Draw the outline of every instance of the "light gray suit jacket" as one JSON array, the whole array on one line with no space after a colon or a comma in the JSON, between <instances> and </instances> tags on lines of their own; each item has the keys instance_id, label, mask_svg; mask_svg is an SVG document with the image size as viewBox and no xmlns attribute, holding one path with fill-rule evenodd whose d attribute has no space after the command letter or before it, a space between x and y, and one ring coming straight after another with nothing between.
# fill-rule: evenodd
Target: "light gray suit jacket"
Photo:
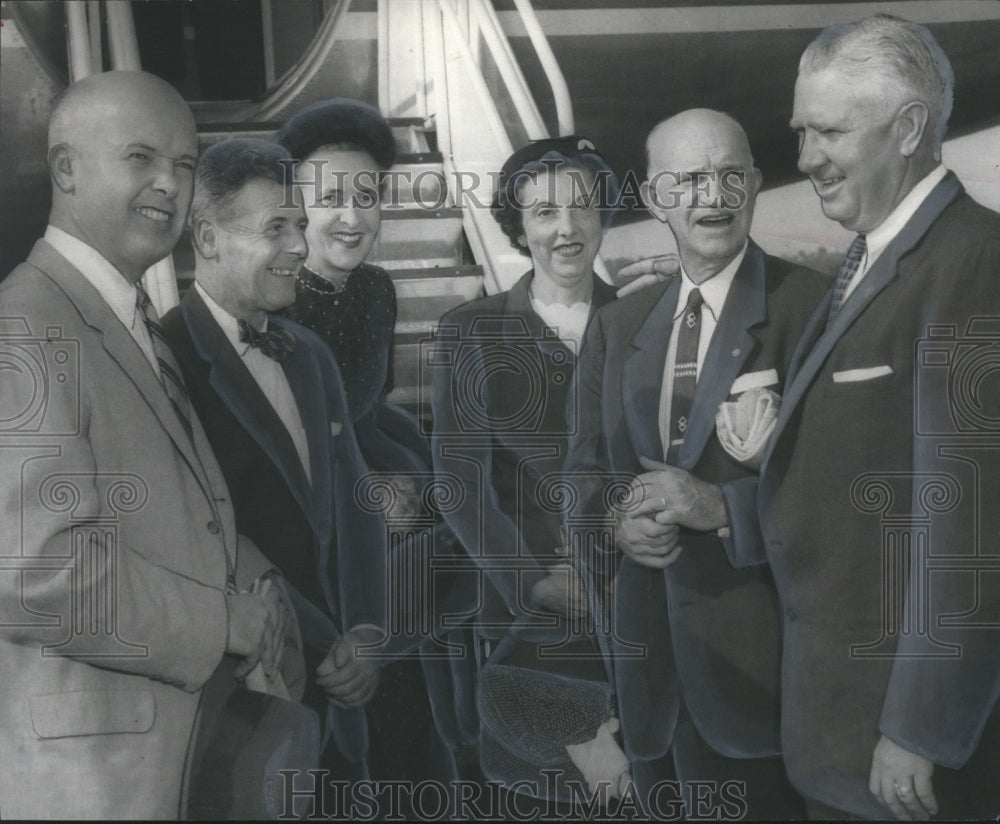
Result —
<instances>
[{"instance_id":1,"label":"light gray suit jacket","mask_svg":"<svg viewBox=\"0 0 1000 824\"><path fill-rule=\"evenodd\" d=\"M270 567L252 543L238 541L232 507L223 478L197 418L190 438L140 348L90 283L43 239L0 287L0 701L0 813L3 817L140 818L176 817L183 769L201 688L223 658L228 632L224 590L230 573L242 589Z\"/></svg>"}]
</instances>

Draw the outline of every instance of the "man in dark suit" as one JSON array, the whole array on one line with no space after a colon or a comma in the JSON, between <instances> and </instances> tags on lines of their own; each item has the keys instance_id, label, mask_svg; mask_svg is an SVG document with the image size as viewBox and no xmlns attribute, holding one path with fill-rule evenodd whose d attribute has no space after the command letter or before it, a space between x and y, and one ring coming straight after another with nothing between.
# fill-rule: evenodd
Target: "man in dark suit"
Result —
<instances>
[{"instance_id":1,"label":"man in dark suit","mask_svg":"<svg viewBox=\"0 0 1000 824\"><path fill-rule=\"evenodd\" d=\"M723 544L755 544L758 536L754 506L760 443L746 455L725 450L716 431L717 412L727 400L769 404L783 387L791 352L807 317L827 287L820 276L764 254L747 236L762 175L754 166L744 130L726 114L696 108L659 123L647 140L649 178L642 189L651 212L672 231L678 243L682 276L624 297L600 310L589 330L577 375L580 422L566 465L567 474L579 483L587 507L601 515L608 474L635 477L632 502L617 515L614 536L622 555L605 608L613 622L612 654L624 743L643 797L662 779L705 780L745 782L727 816L794 817L801 812L779 761L778 689L780 641L777 596L767 569L733 570ZM718 794L710 802L689 798L688 815L705 815L705 803L718 810Z\"/></svg>"},{"instance_id":2,"label":"man in dark suit","mask_svg":"<svg viewBox=\"0 0 1000 824\"><path fill-rule=\"evenodd\" d=\"M911 817L994 817L999 811L995 704L1000 685L1000 643L995 555L998 453L995 349L1000 300L1000 217L970 200L957 179L940 164L940 148L951 107L953 75L947 58L927 28L879 14L852 24L829 27L807 48L800 62L791 124L799 136L799 168L810 177L827 217L858 233L831 293L816 310L794 355L789 383L761 475L759 505L766 551L783 604L783 747L791 780L812 802L810 812L818 816Z\"/></svg>"},{"instance_id":3,"label":"man in dark suit","mask_svg":"<svg viewBox=\"0 0 1000 824\"><path fill-rule=\"evenodd\" d=\"M377 661L362 651L381 640L385 623L385 535L382 517L355 503L356 486L366 472L355 441L336 364L326 345L300 325L271 314L293 302L295 275L307 252L304 214L285 182L286 149L264 141L235 139L211 146L199 162L190 224L196 255L196 284L164 319L164 327L230 488L238 524L291 582L310 675L305 698L327 718L327 697L332 701L326 731L336 745L327 745L323 763L336 770L335 779L363 776L367 742L364 708L380 681Z\"/></svg>"},{"instance_id":4,"label":"man in dark suit","mask_svg":"<svg viewBox=\"0 0 1000 824\"><path fill-rule=\"evenodd\" d=\"M177 818L186 762L202 689L228 653L242 659L238 670L248 673L263 655L266 670L275 670L280 612L247 588L274 568L237 530L223 475L178 379L173 356L156 333L160 329L139 285L145 269L169 254L181 233L190 203L197 145L194 121L186 104L166 82L143 72L109 72L71 85L54 110L49 130L48 162L53 184L50 225L29 256L0 286L3 344L0 348L0 542L5 557L0 575L0 812L14 818Z\"/></svg>"}]
</instances>

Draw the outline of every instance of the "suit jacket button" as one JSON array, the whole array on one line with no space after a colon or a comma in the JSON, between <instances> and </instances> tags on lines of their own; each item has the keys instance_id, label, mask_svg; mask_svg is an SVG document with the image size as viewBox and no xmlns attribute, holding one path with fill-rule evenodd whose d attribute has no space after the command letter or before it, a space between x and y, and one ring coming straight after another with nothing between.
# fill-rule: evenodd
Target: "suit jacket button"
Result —
<instances>
[{"instance_id":1,"label":"suit jacket button","mask_svg":"<svg viewBox=\"0 0 1000 824\"><path fill-rule=\"evenodd\" d=\"M786 616L789 622L795 622L797 619L797 614L795 610L789 607L786 611Z\"/></svg>"},{"instance_id":2,"label":"suit jacket button","mask_svg":"<svg viewBox=\"0 0 1000 824\"><path fill-rule=\"evenodd\" d=\"M219 534L221 530L219 524L214 520L208 522L207 527L208 531L212 534L215 535Z\"/></svg>"}]
</instances>

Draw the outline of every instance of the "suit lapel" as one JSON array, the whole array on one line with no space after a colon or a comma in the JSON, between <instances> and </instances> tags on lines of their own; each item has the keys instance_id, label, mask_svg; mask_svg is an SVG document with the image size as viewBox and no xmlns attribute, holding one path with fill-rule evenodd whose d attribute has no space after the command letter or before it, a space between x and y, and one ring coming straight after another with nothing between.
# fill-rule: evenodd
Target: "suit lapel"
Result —
<instances>
[{"instance_id":1,"label":"suit lapel","mask_svg":"<svg viewBox=\"0 0 1000 824\"><path fill-rule=\"evenodd\" d=\"M666 354L670 338L680 287L679 279L673 279L666 288L631 341L635 351L625 359L621 387L621 397L626 423L637 455L662 461L664 450L659 429L659 405Z\"/></svg>"},{"instance_id":2,"label":"suit lapel","mask_svg":"<svg viewBox=\"0 0 1000 824\"><path fill-rule=\"evenodd\" d=\"M298 343L282 364L283 369L297 406L302 424L306 434L310 458L311 487L308 491L309 497L314 503L311 516L314 529L324 546L329 537L332 526L329 503L332 499L332 473L335 456L331 446L332 433L331 426L334 422L346 427L348 421L330 421L325 394L330 380L330 375L324 375L316 358L304 340L295 324L281 317L269 315L269 323L286 330L296 337ZM298 456L293 447L295 461L304 485L305 479Z\"/></svg>"},{"instance_id":3,"label":"suit lapel","mask_svg":"<svg viewBox=\"0 0 1000 824\"><path fill-rule=\"evenodd\" d=\"M708 440L715 428L716 413L719 407L728 397L730 388L756 345L756 340L748 329L766 320L767 315L764 253L751 241L731 284L707 352L696 387L689 418L690 422L678 458L679 467L690 470L697 464Z\"/></svg>"},{"instance_id":4,"label":"suit lapel","mask_svg":"<svg viewBox=\"0 0 1000 824\"><path fill-rule=\"evenodd\" d=\"M308 484L292 439L278 415L230 343L196 290L190 289L182 302L181 310L191 335L196 354L210 365L209 383L226 406L279 470L303 511L311 519L311 508L308 492Z\"/></svg>"},{"instance_id":5,"label":"suit lapel","mask_svg":"<svg viewBox=\"0 0 1000 824\"><path fill-rule=\"evenodd\" d=\"M172 440L209 500L215 501L209 481L193 443L151 365L131 334L120 322L100 294L82 274L45 241L40 240L27 261L44 272L57 283L80 313L84 321L100 334L103 347L111 359L115 361L139 392Z\"/></svg>"},{"instance_id":6,"label":"suit lapel","mask_svg":"<svg viewBox=\"0 0 1000 824\"><path fill-rule=\"evenodd\" d=\"M764 457L766 463L795 408L800 402L833 349L854 321L881 291L896 278L900 259L916 246L949 203L962 192L962 186L951 172L935 187L893 241L888 246L845 303L832 324L820 332L817 327L825 317L824 308L829 306L829 295L814 314L806 334L819 335L808 353L802 345L797 353L803 363L791 379L785 393L773 433Z\"/></svg>"},{"instance_id":7,"label":"suit lapel","mask_svg":"<svg viewBox=\"0 0 1000 824\"><path fill-rule=\"evenodd\" d=\"M786 386L790 386L795 376L800 369L804 360L809 353L824 330L833 296L833 286L822 299L807 323L791 357L788 373L786 377Z\"/></svg>"}]
</instances>

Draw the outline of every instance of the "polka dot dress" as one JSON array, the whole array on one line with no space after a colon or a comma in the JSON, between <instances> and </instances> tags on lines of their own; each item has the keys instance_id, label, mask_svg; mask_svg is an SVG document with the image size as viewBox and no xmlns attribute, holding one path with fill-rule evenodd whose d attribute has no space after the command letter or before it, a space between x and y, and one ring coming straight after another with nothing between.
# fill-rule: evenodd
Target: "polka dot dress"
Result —
<instances>
[{"instance_id":1,"label":"polka dot dress","mask_svg":"<svg viewBox=\"0 0 1000 824\"><path fill-rule=\"evenodd\" d=\"M296 280L296 303L282 314L316 332L330 347L341 370L346 393L352 416L356 420L370 411L372 406L393 389L392 349L396 316L396 296L391 278L383 268L363 263L350 273L342 284L336 285L303 266Z\"/></svg>"}]
</instances>

